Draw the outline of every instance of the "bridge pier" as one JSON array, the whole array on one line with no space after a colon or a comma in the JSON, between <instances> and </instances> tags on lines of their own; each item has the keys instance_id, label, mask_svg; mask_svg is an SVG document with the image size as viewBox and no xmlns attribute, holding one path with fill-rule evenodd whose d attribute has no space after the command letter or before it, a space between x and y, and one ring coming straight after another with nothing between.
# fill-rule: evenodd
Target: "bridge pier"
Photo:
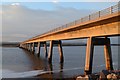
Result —
<instances>
[{"instance_id":1,"label":"bridge pier","mask_svg":"<svg viewBox=\"0 0 120 80\"><path fill-rule=\"evenodd\" d=\"M29 42L28 46L29 45L28 51L31 51L31 44Z\"/></svg>"},{"instance_id":2,"label":"bridge pier","mask_svg":"<svg viewBox=\"0 0 120 80\"><path fill-rule=\"evenodd\" d=\"M47 59L48 55L47 50L47 46L46 42L43 43L45 56Z\"/></svg>"},{"instance_id":3,"label":"bridge pier","mask_svg":"<svg viewBox=\"0 0 120 80\"><path fill-rule=\"evenodd\" d=\"M110 39L106 37L104 38L97 38L91 37L89 38L88 38L86 50L86 58L85 62L86 60L85 65L85 75L90 74L92 73L92 69L93 57L94 46L97 45L104 45L104 52L105 56L106 68L108 70L113 70L112 60L112 56L110 43Z\"/></svg>"},{"instance_id":4,"label":"bridge pier","mask_svg":"<svg viewBox=\"0 0 120 80\"><path fill-rule=\"evenodd\" d=\"M52 61L53 48L54 43L55 44L58 44L59 51L60 59L60 63L63 63L64 61L63 53L62 48L62 44L61 40L55 41L51 40L53 41L50 41L50 48L49 49L48 60L50 64Z\"/></svg>"},{"instance_id":5,"label":"bridge pier","mask_svg":"<svg viewBox=\"0 0 120 80\"><path fill-rule=\"evenodd\" d=\"M29 49L29 44L26 44L27 48L28 51Z\"/></svg>"},{"instance_id":6,"label":"bridge pier","mask_svg":"<svg viewBox=\"0 0 120 80\"><path fill-rule=\"evenodd\" d=\"M38 42L37 51L38 58L40 55L40 51L42 43L43 44L45 57L47 58L48 54L47 53L47 46L46 42Z\"/></svg>"},{"instance_id":7,"label":"bridge pier","mask_svg":"<svg viewBox=\"0 0 120 80\"><path fill-rule=\"evenodd\" d=\"M41 46L41 42L38 42L37 51L38 58L40 56L40 52Z\"/></svg>"},{"instance_id":8,"label":"bridge pier","mask_svg":"<svg viewBox=\"0 0 120 80\"><path fill-rule=\"evenodd\" d=\"M53 46L53 41L50 41L50 45L49 49L48 60L50 64L52 62L52 58Z\"/></svg>"},{"instance_id":9,"label":"bridge pier","mask_svg":"<svg viewBox=\"0 0 120 80\"><path fill-rule=\"evenodd\" d=\"M86 60L85 65L85 74L91 74L92 73L92 69L93 57L93 50L94 52L93 48L94 50L93 42L93 38L91 37L89 38L88 38L86 50L86 58L85 62Z\"/></svg>"},{"instance_id":10,"label":"bridge pier","mask_svg":"<svg viewBox=\"0 0 120 80\"><path fill-rule=\"evenodd\" d=\"M29 47L30 45L29 50L31 53L32 51L32 43L29 43Z\"/></svg>"},{"instance_id":11,"label":"bridge pier","mask_svg":"<svg viewBox=\"0 0 120 80\"><path fill-rule=\"evenodd\" d=\"M35 49L35 43L32 43L32 52L34 55Z\"/></svg>"},{"instance_id":12,"label":"bridge pier","mask_svg":"<svg viewBox=\"0 0 120 80\"><path fill-rule=\"evenodd\" d=\"M104 45L104 52L106 65L106 69L109 70L113 70L112 57L111 48L110 43L110 39L106 38L105 39L107 40L107 44Z\"/></svg>"},{"instance_id":13,"label":"bridge pier","mask_svg":"<svg viewBox=\"0 0 120 80\"><path fill-rule=\"evenodd\" d=\"M60 57L60 63L63 63L64 61L63 52L62 47L62 43L60 39L58 42L59 53Z\"/></svg>"}]
</instances>

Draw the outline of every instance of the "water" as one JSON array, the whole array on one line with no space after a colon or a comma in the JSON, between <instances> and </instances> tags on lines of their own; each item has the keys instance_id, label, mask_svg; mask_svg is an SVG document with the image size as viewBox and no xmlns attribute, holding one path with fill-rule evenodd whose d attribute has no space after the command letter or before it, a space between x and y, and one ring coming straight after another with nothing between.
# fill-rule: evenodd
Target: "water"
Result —
<instances>
[{"instance_id":1,"label":"water","mask_svg":"<svg viewBox=\"0 0 120 80\"><path fill-rule=\"evenodd\" d=\"M14 78L29 77L33 77L38 75L42 75L47 73L52 74L57 74L56 78L57 77L61 77L68 78L74 76L81 75L79 74L84 74L85 57L86 47L87 46L69 46L67 47L63 47L64 57L64 63L62 64L59 63L59 57L58 48L56 47L54 47L53 53L53 57L52 64L49 64L46 59L44 54L44 50L42 47L41 52L41 53L39 58L31 53L27 51L16 47L12 48L8 47L3 47L2 50L2 77L5 78ZM94 51L93 66L93 72L98 72L104 69L105 69L104 54L103 47L101 46L96 46ZM112 46L112 55L113 59L114 69L117 69L118 63L118 47L116 46Z\"/></svg>"}]
</instances>

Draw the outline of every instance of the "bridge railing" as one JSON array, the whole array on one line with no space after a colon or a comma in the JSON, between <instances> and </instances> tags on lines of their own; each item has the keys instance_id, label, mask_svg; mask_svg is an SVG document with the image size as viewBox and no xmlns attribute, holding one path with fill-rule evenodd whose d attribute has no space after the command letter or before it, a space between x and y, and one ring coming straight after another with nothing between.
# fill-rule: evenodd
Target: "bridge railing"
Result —
<instances>
[{"instance_id":1,"label":"bridge railing","mask_svg":"<svg viewBox=\"0 0 120 80\"><path fill-rule=\"evenodd\" d=\"M120 2L118 2L118 4L105 9L97 12L89 15L82 18L69 23L56 28L42 34L40 34L42 35L54 32L60 30L64 29L65 28L77 25L82 23L85 22L92 20L94 20L101 17L114 13L120 11ZM36 38L35 36L34 38ZM39 35L39 36L40 36L40 35Z\"/></svg>"},{"instance_id":2,"label":"bridge railing","mask_svg":"<svg viewBox=\"0 0 120 80\"><path fill-rule=\"evenodd\" d=\"M92 20L99 18L103 16L107 15L120 11L120 5L119 7L120 3L119 1L118 4L105 9L97 12L84 17L80 19L73 22L71 22L67 24L63 25L48 32L49 33L59 30L60 30L67 27L74 26L78 24Z\"/></svg>"}]
</instances>

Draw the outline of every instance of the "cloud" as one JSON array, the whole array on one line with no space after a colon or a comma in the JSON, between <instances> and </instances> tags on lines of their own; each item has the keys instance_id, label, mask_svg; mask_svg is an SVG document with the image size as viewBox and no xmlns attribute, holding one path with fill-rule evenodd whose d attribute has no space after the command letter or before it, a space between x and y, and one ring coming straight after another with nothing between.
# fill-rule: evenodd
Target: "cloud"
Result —
<instances>
[{"instance_id":1,"label":"cloud","mask_svg":"<svg viewBox=\"0 0 120 80\"><path fill-rule=\"evenodd\" d=\"M15 6L17 6L21 4L19 3L13 3L10 5Z\"/></svg>"},{"instance_id":2,"label":"cloud","mask_svg":"<svg viewBox=\"0 0 120 80\"><path fill-rule=\"evenodd\" d=\"M56 4L56 3L60 3L58 2L60 1L56 0L51 1Z\"/></svg>"},{"instance_id":3,"label":"cloud","mask_svg":"<svg viewBox=\"0 0 120 80\"><path fill-rule=\"evenodd\" d=\"M11 5L3 5L2 8L2 23L3 23L2 27L2 31L3 35L2 33L3 39L1 40L6 41L22 41L28 38L30 38L37 35L48 31L56 27L58 27L67 23L75 20L86 15L92 11L90 10L79 10L72 8L64 8L60 6L55 8L57 9L52 11L42 10L36 10L30 9L26 7L21 5L18 3L14 3ZM13 6L16 5L18 6ZM9 36L12 35L14 36ZM20 38L23 37L22 39ZM16 35L13 35L14 34ZM27 38L24 38L25 37Z\"/></svg>"},{"instance_id":4,"label":"cloud","mask_svg":"<svg viewBox=\"0 0 120 80\"><path fill-rule=\"evenodd\" d=\"M19 37L24 38L28 36L24 34L13 34L9 36L15 37Z\"/></svg>"}]
</instances>

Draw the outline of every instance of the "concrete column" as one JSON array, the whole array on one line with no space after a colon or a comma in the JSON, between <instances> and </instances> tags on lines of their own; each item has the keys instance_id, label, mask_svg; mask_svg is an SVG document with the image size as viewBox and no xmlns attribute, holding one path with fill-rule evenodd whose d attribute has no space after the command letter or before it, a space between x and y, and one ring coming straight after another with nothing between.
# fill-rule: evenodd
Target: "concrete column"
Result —
<instances>
[{"instance_id":1,"label":"concrete column","mask_svg":"<svg viewBox=\"0 0 120 80\"><path fill-rule=\"evenodd\" d=\"M48 72L51 74L53 74L52 70L53 72L53 67L52 63L48 63L48 70L52 72Z\"/></svg>"},{"instance_id":2,"label":"concrete column","mask_svg":"<svg viewBox=\"0 0 120 80\"><path fill-rule=\"evenodd\" d=\"M58 42L58 46L60 58L60 63L63 63L64 61L63 51L62 48L62 43L60 39Z\"/></svg>"},{"instance_id":3,"label":"concrete column","mask_svg":"<svg viewBox=\"0 0 120 80\"><path fill-rule=\"evenodd\" d=\"M35 43L33 43L32 46L32 53L36 52L35 51Z\"/></svg>"},{"instance_id":4,"label":"concrete column","mask_svg":"<svg viewBox=\"0 0 120 80\"><path fill-rule=\"evenodd\" d=\"M38 42L37 51L38 58L40 55L41 44L42 43Z\"/></svg>"},{"instance_id":5,"label":"concrete column","mask_svg":"<svg viewBox=\"0 0 120 80\"><path fill-rule=\"evenodd\" d=\"M27 49L29 52L29 43L27 43Z\"/></svg>"},{"instance_id":6,"label":"concrete column","mask_svg":"<svg viewBox=\"0 0 120 80\"><path fill-rule=\"evenodd\" d=\"M26 45L24 43L24 49L26 49Z\"/></svg>"},{"instance_id":7,"label":"concrete column","mask_svg":"<svg viewBox=\"0 0 120 80\"><path fill-rule=\"evenodd\" d=\"M85 67L85 74L91 74L92 73L92 69L93 57L94 46L93 45L93 38L91 36L90 39L89 37L87 41L86 54Z\"/></svg>"},{"instance_id":8,"label":"concrete column","mask_svg":"<svg viewBox=\"0 0 120 80\"><path fill-rule=\"evenodd\" d=\"M30 51L31 47L29 42L28 46L29 44L29 48L28 51Z\"/></svg>"},{"instance_id":9,"label":"concrete column","mask_svg":"<svg viewBox=\"0 0 120 80\"><path fill-rule=\"evenodd\" d=\"M30 43L30 52L32 52L32 43Z\"/></svg>"},{"instance_id":10,"label":"concrete column","mask_svg":"<svg viewBox=\"0 0 120 80\"><path fill-rule=\"evenodd\" d=\"M109 70L113 70L112 57L111 48L110 43L110 39L108 38L106 38L107 42L104 46L104 52L106 65L106 69Z\"/></svg>"},{"instance_id":11,"label":"concrete column","mask_svg":"<svg viewBox=\"0 0 120 80\"><path fill-rule=\"evenodd\" d=\"M24 49L26 49L26 44L24 44Z\"/></svg>"},{"instance_id":12,"label":"concrete column","mask_svg":"<svg viewBox=\"0 0 120 80\"><path fill-rule=\"evenodd\" d=\"M53 62L52 61L52 57L53 47L53 41L51 39L50 44L49 50L48 59L49 63Z\"/></svg>"},{"instance_id":13,"label":"concrete column","mask_svg":"<svg viewBox=\"0 0 120 80\"><path fill-rule=\"evenodd\" d=\"M47 49L47 45L45 41L44 43L44 51L46 59L48 56Z\"/></svg>"},{"instance_id":14,"label":"concrete column","mask_svg":"<svg viewBox=\"0 0 120 80\"><path fill-rule=\"evenodd\" d=\"M29 44L27 44L27 50L29 50Z\"/></svg>"},{"instance_id":15,"label":"concrete column","mask_svg":"<svg viewBox=\"0 0 120 80\"><path fill-rule=\"evenodd\" d=\"M62 47L62 43L59 39L58 41L50 41L50 46L49 50L48 59L50 63L52 62L52 58L53 48L53 44L57 44L58 46L60 58L60 63L63 63L64 61L63 52Z\"/></svg>"}]
</instances>

